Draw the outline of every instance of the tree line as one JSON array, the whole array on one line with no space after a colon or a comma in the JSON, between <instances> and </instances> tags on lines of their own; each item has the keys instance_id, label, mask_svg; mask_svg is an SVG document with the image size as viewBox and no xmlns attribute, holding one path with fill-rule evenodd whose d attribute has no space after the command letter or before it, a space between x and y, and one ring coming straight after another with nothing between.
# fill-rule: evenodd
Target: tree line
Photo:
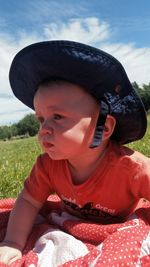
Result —
<instances>
[{"instance_id":1,"label":"tree line","mask_svg":"<svg viewBox=\"0 0 150 267\"><path fill-rule=\"evenodd\" d=\"M0 126L0 139L3 140L13 139L29 137L30 136L34 136L37 134L39 127L39 123L34 114L29 114L27 115L17 123L13 124L9 126L5 125L6 126Z\"/></svg>"},{"instance_id":2,"label":"tree line","mask_svg":"<svg viewBox=\"0 0 150 267\"><path fill-rule=\"evenodd\" d=\"M22 138L30 136L34 136L37 134L39 127L39 123L34 115L35 114L29 114L27 115L17 123L13 124L9 126L5 125L6 126L0 126L0 138L1 140L5 140L17 138ZM135 81L132 85L141 98L144 104L145 108L147 112L150 111L150 82L148 85L144 84L141 88Z\"/></svg>"},{"instance_id":3,"label":"tree line","mask_svg":"<svg viewBox=\"0 0 150 267\"><path fill-rule=\"evenodd\" d=\"M146 111L149 111L150 109L150 82L148 85L144 84L143 85L142 87L138 87L140 86L135 82L131 84L133 85L133 86L136 91L141 98L144 104Z\"/></svg>"}]
</instances>

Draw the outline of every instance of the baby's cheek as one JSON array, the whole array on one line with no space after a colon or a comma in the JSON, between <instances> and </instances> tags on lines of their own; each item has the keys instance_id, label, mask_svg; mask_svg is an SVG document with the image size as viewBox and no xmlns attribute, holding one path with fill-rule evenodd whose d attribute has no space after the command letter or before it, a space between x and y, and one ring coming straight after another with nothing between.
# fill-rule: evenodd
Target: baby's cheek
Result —
<instances>
[{"instance_id":1,"label":"baby's cheek","mask_svg":"<svg viewBox=\"0 0 150 267\"><path fill-rule=\"evenodd\" d=\"M84 139L85 134L84 132L80 130L75 130L77 131L73 130L69 130L65 132L64 131L63 136L64 142L66 142L70 143L70 145L76 144L81 145Z\"/></svg>"}]
</instances>

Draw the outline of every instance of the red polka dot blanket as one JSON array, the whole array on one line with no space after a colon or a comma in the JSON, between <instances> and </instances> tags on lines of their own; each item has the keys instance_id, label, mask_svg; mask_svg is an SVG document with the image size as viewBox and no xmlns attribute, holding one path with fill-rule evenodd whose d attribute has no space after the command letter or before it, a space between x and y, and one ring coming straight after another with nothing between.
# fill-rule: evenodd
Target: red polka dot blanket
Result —
<instances>
[{"instance_id":1,"label":"red polka dot blanket","mask_svg":"<svg viewBox=\"0 0 150 267\"><path fill-rule=\"evenodd\" d=\"M97 266L104 267L119 267L121 266L150 267L150 206L146 205L146 206L138 210L124 223L109 224L105 225L84 221L65 212L60 212L60 200L54 196L48 199L36 221L23 252L23 256L21 260L17 260L9 266L13 267L93 267ZM9 214L15 201L14 199L5 199L0 201L0 240L4 239ZM0 264L0 267L7 266L4 264ZM51 214L48 213L52 210Z\"/></svg>"}]
</instances>

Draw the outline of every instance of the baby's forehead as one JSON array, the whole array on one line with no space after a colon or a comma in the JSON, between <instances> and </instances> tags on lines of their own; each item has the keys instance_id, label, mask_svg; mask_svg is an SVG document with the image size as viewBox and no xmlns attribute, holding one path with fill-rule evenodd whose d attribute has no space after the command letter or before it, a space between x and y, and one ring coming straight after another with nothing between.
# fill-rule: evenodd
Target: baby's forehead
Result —
<instances>
[{"instance_id":1,"label":"baby's forehead","mask_svg":"<svg viewBox=\"0 0 150 267\"><path fill-rule=\"evenodd\" d=\"M55 78L50 78L46 79L40 82L38 86L38 89L42 87L43 88L51 88L49 89L53 88L56 89L56 87L59 88L63 87L65 91L65 87L67 91L69 87L70 92L73 88L80 89L80 90L85 92L86 94L87 92L86 88L84 88L79 85L75 83L71 82L70 81L59 78L53 79Z\"/></svg>"},{"instance_id":2,"label":"baby's forehead","mask_svg":"<svg viewBox=\"0 0 150 267\"><path fill-rule=\"evenodd\" d=\"M92 98L93 100L93 96L87 92L87 89L82 87L79 85L75 83L70 82L66 80L60 79L48 79L39 83L37 90L35 94L36 95L40 90L40 93L41 95L45 93L45 91L49 93L50 94L54 94L55 92L57 97L61 96L62 97L63 95L67 97L66 98L72 97L75 98L85 97Z\"/></svg>"},{"instance_id":3,"label":"baby's forehead","mask_svg":"<svg viewBox=\"0 0 150 267\"><path fill-rule=\"evenodd\" d=\"M85 109L90 111L98 107L99 110L99 105L98 105L96 100L83 88L82 87L67 81L59 81L61 80L51 81L52 80L41 83L40 83L37 91L34 97L34 106L41 106L42 103L42 107L46 105L51 107L51 111L53 107L55 107L67 110L74 110L78 109L79 111L82 107L83 111Z\"/></svg>"},{"instance_id":4,"label":"baby's forehead","mask_svg":"<svg viewBox=\"0 0 150 267\"><path fill-rule=\"evenodd\" d=\"M59 77L48 77L46 78L40 82L39 82L38 86L44 86L55 85L58 84L56 85L71 84L75 84L65 79L63 79Z\"/></svg>"}]
</instances>

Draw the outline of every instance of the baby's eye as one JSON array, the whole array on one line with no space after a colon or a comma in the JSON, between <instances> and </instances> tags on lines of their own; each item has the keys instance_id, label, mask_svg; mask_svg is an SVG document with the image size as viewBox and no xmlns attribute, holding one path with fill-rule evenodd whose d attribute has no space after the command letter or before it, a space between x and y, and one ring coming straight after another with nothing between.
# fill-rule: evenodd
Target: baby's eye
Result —
<instances>
[{"instance_id":1,"label":"baby's eye","mask_svg":"<svg viewBox=\"0 0 150 267\"><path fill-rule=\"evenodd\" d=\"M53 116L55 120L60 120L64 117L62 115L58 114L54 114L54 116Z\"/></svg>"}]
</instances>

